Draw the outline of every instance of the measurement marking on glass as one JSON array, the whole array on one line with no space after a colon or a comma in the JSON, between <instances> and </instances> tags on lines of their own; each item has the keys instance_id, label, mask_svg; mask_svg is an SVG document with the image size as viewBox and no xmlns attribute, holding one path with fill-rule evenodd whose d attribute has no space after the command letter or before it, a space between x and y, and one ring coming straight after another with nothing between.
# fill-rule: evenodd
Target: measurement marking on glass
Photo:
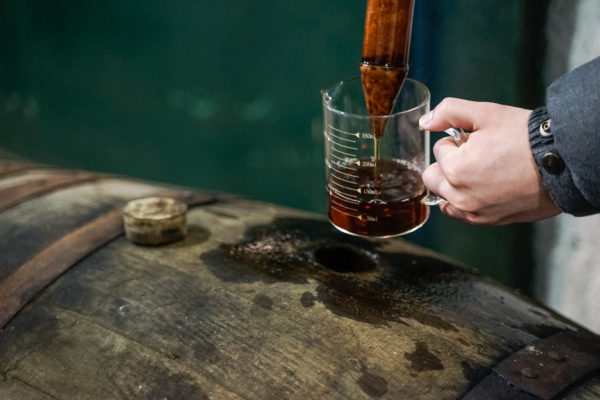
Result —
<instances>
[{"instance_id":1,"label":"measurement marking on glass","mask_svg":"<svg viewBox=\"0 0 600 400\"><path fill-rule=\"evenodd\" d=\"M346 179L344 179L335 175L334 176L333 172L331 176L336 179L339 180L352 184L356 184L356 182L355 181L351 181Z\"/></svg>"},{"instance_id":2,"label":"measurement marking on glass","mask_svg":"<svg viewBox=\"0 0 600 400\"><path fill-rule=\"evenodd\" d=\"M334 131L335 131L348 135L354 136L358 138L359 138L360 134L357 132L350 132L344 131L340 129L334 127L328 124L327 127Z\"/></svg>"},{"instance_id":3,"label":"measurement marking on glass","mask_svg":"<svg viewBox=\"0 0 600 400\"><path fill-rule=\"evenodd\" d=\"M364 160L362 161L358 161L359 166L361 165L365 167L375 167L376 165L374 161L368 161Z\"/></svg>"},{"instance_id":4,"label":"measurement marking on glass","mask_svg":"<svg viewBox=\"0 0 600 400\"><path fill-rule=\"evenodd\" d=\"M358 149L354 146L349 146L338 143L335 140L331 140L331 141L335 146L339 146L348 149L352 150L356 150Z\"/></svg>"},{"instance_id":5,"label":"measurement marking on glass","mask_svg":"<svg viewBox=\"0 0 600 400\"><path fill-rule=\"evenodd\" d=\"M332 180L331 183L342 188L353 191L358 191L360 194L360 188L358 189L345 186Z\"/></svg>"},{"instance_id":6,"label":"measurement marking on glass","mask_svg":"<svg viewBox=\"0 0 600 400\"><path fill-rule=\"evenodd\" d=\"M356 188L351 188L347 186L342 185L341 183L337 183L336 181L332 180L331 179L331 183L340 187L342 187L345 189L351 190L354 192L358 192L359 194L363 192L360 188L354 189ZM353 181L352 183L354 183Z\"/></svg>"},{"instance_id":7,"label":"measurement marking on glass","mask_svg":"<svg viewBox=\"0 0 600 400\"><path fill-rule=\"evenodd\" d=\"M357 216L353 214L348 213L338 209L335 207L331 206L331 208L339 213L352 217L354 217L360 219L361 219L361 216L359 215Z\"/></svg>"},{"instance_id":8,"label":"measurement marking on glass","mask_svg":"<svg viewBox=\"0 0 600 400\"><path fill-rule=\"evenodd\" d=\"M347 173L339 170L335 168L330 168L334 171L340 174L346 175L346 176L354 178L358 178L360 176L356 175Z\"/></svg>"},{"instance_id":9,"label":"measurement marking on glass","mask_svg":"<svg viewBox=\"0 0 600 400\"><path fill-rule=\"evenodd\" d=\"M341 158L333 154L330 154L330 157L332 157L344 162L346 162L346 159L345 158Z\"/></svg>"},{"instance_id":10,"label":"measurement marking on glass","mask_svg":"<svg viewBox=\"0 0 600 400\"><path fill-rule=\"evenodd\" d=\"M356 143L356 140L352 139L345 138L334 134L335 133L330 133L328 134L338 139L349 142L354 143Z\"/></svg>"},{"instance_id":11,"label":"measurement marking on glass","mask_svg":"<svg viewBox=\"0 0 600 400\"><path fill-rule=\"evenodd\" d=\"M337 189L328 185L328 189L331 191L329 193L342 199L348 201L355 203L358 205L359 201L358 200L358 196L356 196L349 194L341 192Z\"/></svg>"},{"instance_id":12,"label":"measurement marking on glass","mask_svg":"<svg viewBox=\"0 0 600 400\"><path fill-rule=\"evenodd\" d=\"M343 204L338 203L332 200L332 203L338 205L336 206L340 206L352 211L358 211L358 209L354 208L352 208Z\"/></svg>"},{"instance_id":13,"label":"measurement marking on glass","mask_svg":"<svg viewBox=\"0 0 600 400\"><path fill-rule=\"evenodd\" d=\"M350 176L357 177L358 177L358 175L354 175L339 171L338 166L339 168L338 164L331 164L327 159L327 167L330 168L334 169L339 172ZM346 166L347 167L340 167L345 169L347 170L354 171L358 170L355 168L354 168ZM345 159L340 159L342 161L347 162L347 160ZM336 156L334 155L330 155L334 157ZM335 158L337 158L339 159L338 157Z\"/></svg>"},{"instance_id":14,"label":"measurement marking on glass","mask_svg":"<svg viewBox=\"0 0 600 400\"><path fill-rule=\"evenodd\" d=\"M356 157L356 154L352 154L344 152L335 148L336 147L332 147L331 149L336 152L347 156L350 157Z\"/></svg>"}]
</instances>

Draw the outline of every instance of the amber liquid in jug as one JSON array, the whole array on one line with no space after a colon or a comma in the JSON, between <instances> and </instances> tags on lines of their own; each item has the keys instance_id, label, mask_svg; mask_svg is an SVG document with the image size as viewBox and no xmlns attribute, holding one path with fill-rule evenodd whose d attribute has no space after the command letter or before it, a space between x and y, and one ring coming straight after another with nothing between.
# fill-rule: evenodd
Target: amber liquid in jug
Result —
<instances>
[{"instance_id":1,"label":"amber liquid in jug","mask_svg":"<svg viewBox=\"0 0 600 400\"><path fill-rule=\"evenodd\" d=\"M344 178L351 180L361 189L356 198L349 197L347 192L335 188L328 196L328 202L329 216L334 225L348 232L359 235L382 237L394 236L398 232L408 232L421 225L427 218L429 214L428 208L421 201L426 194L426 190L424 186L419 172L415 171L404 165L388 160L380 160L378 165L377 182L374 177L374 166L362 166L355 168L340 169L335 173L344 174ZM361 218L348 214L348 210L355 210Z\"/></svg>"}]
</instances>

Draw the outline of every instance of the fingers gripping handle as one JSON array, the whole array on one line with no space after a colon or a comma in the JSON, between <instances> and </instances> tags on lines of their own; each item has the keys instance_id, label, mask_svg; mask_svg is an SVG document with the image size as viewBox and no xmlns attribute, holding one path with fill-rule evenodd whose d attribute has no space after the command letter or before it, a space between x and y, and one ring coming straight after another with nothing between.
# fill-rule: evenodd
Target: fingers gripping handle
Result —
<instances>
[{"instance_id":1,"label":"fingers gripping handle","mask_svg":"<svg viewBox=\"0 0 600 400\"><path fill-rule=\"evenodd\" d=\"M463 129L452 127L444 131L446 133L452 137L458 146L459 146L464 143L467 139L467 135L464 131Z\"/></svg>"},{"instance_id":2,"label":"fingers gripping handle","mask_svg":"<svg viewBox=\"0 0 600 400\"><path fill-rule=\"evenodd\" d=\"M431 193L427 195L420 202L428 206L438 206L447 203L447 200L444 199L434 194Z\"/></svg>"},{"instance_id":3,"label":"fingers gripping handle","mask_svg":"<svg viewBox=\"0 0 600 400\"><path fill-rule=\"evenodd\" d=\"M467 134L461 129L452 127L444 131L444 132L452 137L456 143L457 147L464 143L467 139ZM447 203L447 200L444 199L436 194L430 193L422 199L422 203L429 206L438 206Z\"/></svg>"}]
</instances>

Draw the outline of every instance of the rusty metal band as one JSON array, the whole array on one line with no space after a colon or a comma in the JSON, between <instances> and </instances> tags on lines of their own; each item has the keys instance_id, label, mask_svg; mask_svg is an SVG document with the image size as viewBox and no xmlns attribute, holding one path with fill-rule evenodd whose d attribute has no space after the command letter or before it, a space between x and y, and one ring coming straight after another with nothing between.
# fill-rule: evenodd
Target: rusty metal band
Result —
<instances>
[{"instance_id":1,"label":"rusty metal band","mask_svg":"<svg viewBox=\"0 0 600 400\"><path fill-rule=\"evenodd\" d=\"M13 174L25 171L26 170L34 168L38 168L41 167L37 164L19 161L8 161L0 161L0 178Z\"/></svg>"},{"instance_id":2,"label":"rusty metal band","mask_svg":"<svg viewBox=\"0 0 600 400\"><path fill-rule=\"evenodd\" d=\"M10 275L0 282L0 330L35 296L67 270L91 253L124 233L123 222L123 206L119 208L104 214L84 225L65 235L43 250L27 262L19 267ZM187 191L171 191L163 194L181 200L191 207L215 202L217 199L214 195Z\"/></svg>"},{"instance_id":3,"label":"rusty metal band","mask_svg":"<svg viewBox=\"0 0 600 400\"><path fill-rule=\"evenodd\" d=\"M82 173L71 173L60 171L38 179L29 180L0 190L0 212L17 205L25 201L63 188L80 184L92 182L102 178L103 176L98 174Z\"/></svg>"},{"instance_id":4,"label":"rusty metal band","mask_svg":"<svg viewBox=\"0 0 600 400\"><path fill-rule=\"evenodd\" d=\"M469 392L462 400L500 399L545 400L554 399L585 377L600 370L600 336L583 330L579 331L562 331L549 337L540 340L523 348L505 359L493 368L492 373Z\"/></svg>"}]
</instances>

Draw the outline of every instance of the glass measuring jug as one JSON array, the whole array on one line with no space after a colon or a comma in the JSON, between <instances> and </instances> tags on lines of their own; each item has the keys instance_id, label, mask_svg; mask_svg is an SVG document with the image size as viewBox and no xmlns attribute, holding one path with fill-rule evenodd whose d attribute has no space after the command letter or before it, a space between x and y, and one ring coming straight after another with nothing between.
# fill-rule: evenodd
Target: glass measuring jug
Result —
<instances>
[{"instance_id":1,"label":"glass measuring jug","mask_svg":"<svg viewBox=\"0 0 600 400\"><path fill-rule=\"evenodd\" d=\"M328 216L332 224L341 231L356 235L376 237L390 237L414 231L425 223L430 213L429 207L424 200L428 194L421 178L422 173L429 163L429 131L420 131L418 121L430 109L430 93L425 85L415 80L406 79L389 115L368 116L361 79L356 78L340 82L322 92L324 121L326 184L328 203ZM371 130L374 125L386 126L383 134L377 141Z\"/></svg>"}]
</instances>

